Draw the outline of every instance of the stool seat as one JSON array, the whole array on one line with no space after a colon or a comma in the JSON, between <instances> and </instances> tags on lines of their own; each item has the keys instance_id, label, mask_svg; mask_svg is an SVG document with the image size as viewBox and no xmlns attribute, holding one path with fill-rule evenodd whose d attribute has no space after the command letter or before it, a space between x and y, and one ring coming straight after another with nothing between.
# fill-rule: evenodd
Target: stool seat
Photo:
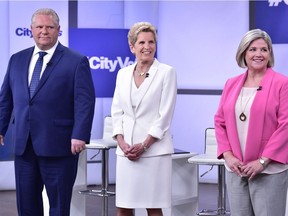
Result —
<instances>
[{"instance_id":1,"label":"stool seat","mask_svg":"<svg viewBox=\"0 0 288 216\"><path fill-rule=\"evenodd\" d=\"M112 139L92 139L94 140L90 140L90 144L86 144L86 148L89 149L105 149L116 148L117 146L117 141Z\"/></svg>"},{"instance_id":2,"label":"stool seat","mask_svg":"<svg viewBox=\"0 0 288 216\"><path fill-rule=\"evenodd\" d=\"M189 164L190 163L194 163L200 165L224 165L224 162L226 162L222 159L219 160L215 155L209 154L201 154L197 155L188 159Z\"/></svg>"}]
</instances>

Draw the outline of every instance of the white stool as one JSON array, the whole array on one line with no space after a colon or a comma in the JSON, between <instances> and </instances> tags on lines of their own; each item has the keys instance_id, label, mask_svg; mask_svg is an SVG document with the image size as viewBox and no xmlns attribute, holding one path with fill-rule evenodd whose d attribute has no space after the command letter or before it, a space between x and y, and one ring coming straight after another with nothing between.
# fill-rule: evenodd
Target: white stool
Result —
<instances>
[{"instance_id":1,"label":"white stool","mask_svg":"<svg viewBox=\"0 0 288 216\"><path fill-rule=\"evenodd\" d=\"M112 138L113 129L112 124L112 120L111 116L106 116L104 119L103 134L102 139L98 139L90 140L90 144L86 144L86 149L97 149L102 151L102 179L101 190L92 190L94 189L81 191L78 192L82 194L95 195L105 197L112 196L110 195L115 195L115 192L111 192L108 190L109 182L109 166L108 162L109 156L109 150L112 148L116 148L117 146L117 141Z\"/></svg>"},{"instance_id":2,"label":"white stool","mask_svg":"<svg viewBox=\"0 0 288 216\"><path fill-rule=\"evenodd\" d=\"M215 129L213 128L207 128L205 132L205 154L203 154L197 155L188 159L188 163L190 163L200 165L208 165L212 166L210 170L201 175L203 176L204 175L212 169L214 165L218 165L218 209L216 210L210 210L204 209L197 213L197 215L205 216L209 216L218 215L216 216L225 215L230 215L230 212L226 210L226 191L225 174L225 170L224 161L222 158L221 160L217 159L217 143L215 135Z\"/></svg>"},{"instance_id":3,"label":"white stool","mask_svg":"<svg viewBox=\"0 0 288 216\"><path fill-rule=\"evenodd\" d=\"M88 190L79 191L79 193L84 194L99 196L105 197L115 195L115 192L112 192L108 190L109 184L109 162L108 164L109 158L109 149L118 147L117 146L117 142L113 140L97 139L96 140L92 140L89 142L91 143L86 145L86 149L100 149L102 152L102 178L101 189L99 190L92 189Z\"/></svg>"},{"instance_id":4,"label":"white stool","mask_svg":"<svg viewBox=\"0 0 288 216\"><path fill-rule=\"evenodd\" d=\"M231 213L230 212L226 210L226 190L225 175L225 171L224 160L219 160L211 155L204 154L198 155L197 155L188 159L188 162L191 163L199 165L210 165L212 166L217 165L218 167L218 209L216 210L210 210L204 209L197 213L197 215L206 216L210 215L208 216L219 215L217 216L224 215L228 215Z\"/></svg>"}]
</instances>

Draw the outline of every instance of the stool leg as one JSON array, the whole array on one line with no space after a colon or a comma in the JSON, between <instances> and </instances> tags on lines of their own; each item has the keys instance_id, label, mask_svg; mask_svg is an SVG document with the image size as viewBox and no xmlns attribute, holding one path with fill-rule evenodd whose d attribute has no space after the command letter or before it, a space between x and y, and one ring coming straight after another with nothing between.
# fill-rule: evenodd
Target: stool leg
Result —
<instances>
[{"instance_id":1,"label":"stool leg","mask_svg":"<svg viewBox=\"0 0 288 216\"><path fill-rule=\"evenodd\" d=\"M108 216L108 197L106 196L102 198L102 216Z\"/></svg>"},{"instance_id":2,"label":"stool leg","mask_svg":"<svg viewBox=\"0 0 288 216\"><path fill-rule=\"evenodd\" d=\"M216 210L212 210L204 209L197 213L197 215L204 216L215 216L230 215L230 211L226 211L226 191L225 172L225 166L223 165L218 165L218 209Z\"/></svg>"},{"instance_id":3,"label":"stool leg","mask_svg":"<svg viewBox=\"0 0 288 216\"><path fill-rule=\"evenodd\" d=\"M222 214L224 213L223 202L223 179L224 175L223 170L223 166L218 166L218 214Z\"/></svg>"},{"instance_id":4,"label":"stool leg","mask_svg":"<svg viewBox=\"0 0 288 216\"><path fill-rule=\"evenodd\" d=\"M102 190L104 195L108 189L109 173L108 161L109 159L109 152L107 150L103 149L102 152Z\"/></svg>"},{"instance_id":5,"label":"stool leg","mask_svg":"<svg viewBox=\"0 0 288 216\"><path fill-rule=\"evenodd\" d=\"M223 165L219 165L218 168L218 215L223 215L230 214L230 212L226 210L226 189L225 172L225 166Z\"/></svg>"},{"instance_id":6,"label":"stool leg","mask_svg":"<svg viewBox=\"0 0 288 216\"><path fill-rule=\"evenodd\" d=\"M225 172L226 172L224 166L223 169L224 167L223 172L223 177L224 175L223 182L223 192L224 196L222 197L224 197L223 206L225 211L227 212L226 207L226 202L227 196L226 185Z\"/></svg>"},{"instance_id":7,"label":"stool leg","mask_svg":"<svg viewBox=\"0 0 288 216\"><path fill-rule=\"evenodd\" d=\"M102 149L102 182L101 186L102 186L100 194L99 192L95 195L102 196L110 196L115 195L115 192L112 192L108 191L109 183L109 168L108 164L109 156L109 149Z\"/></svg>"}]
</instances>

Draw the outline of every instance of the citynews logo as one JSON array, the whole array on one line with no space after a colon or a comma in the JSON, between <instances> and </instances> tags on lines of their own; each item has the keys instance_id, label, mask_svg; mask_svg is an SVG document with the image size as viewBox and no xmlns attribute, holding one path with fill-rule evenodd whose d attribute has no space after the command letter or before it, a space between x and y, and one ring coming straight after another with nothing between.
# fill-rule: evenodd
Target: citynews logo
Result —
<instances>
[{"instance_id":1,"label":"citynews logo","mask_svg":"<svg viewBox=\"0 0 288 216\"><path fill-rule=\"evenodd\" d=\"M280 4L279 3L283 1L283 2L287 4L285 5L288 5L288 0L268 0L269 4L269 7L274 7L272 6L276 7Z\"/></svg>"},{"instance_id":2,"label":"citynews logo","mask_svg":"<svg viewBox=\"0 0 288 216\"><path fill-rule=\"evenodd\" d=\"M25 28L18 27L20 28L16 28L15 32L17 36L24 36L28 37L27 36L31 38L33 37L31 29L27 28L23 27ZM60 29L59 36L62 36L62 32Z\"/></svg>"},{"instance_id":3,"label":"citynews logo","mask_svg":"<svg viewBox=\"0 0 288 216\"><path fill-rule=\"evenodd\" d=\"M96 56L91 56L93 57L87 57L89 61L90 67L91 69L95 70L99 69L104 70L109 70L109 72L115 72L115 71L118 65L121 68L125 67L134 63L134 61L129 58L131 57L125 57L125 60L123 57L119 56L117 56L115 60L112 60L107 57L101 56L100 57Z\"/></svg>"}]
</instances>

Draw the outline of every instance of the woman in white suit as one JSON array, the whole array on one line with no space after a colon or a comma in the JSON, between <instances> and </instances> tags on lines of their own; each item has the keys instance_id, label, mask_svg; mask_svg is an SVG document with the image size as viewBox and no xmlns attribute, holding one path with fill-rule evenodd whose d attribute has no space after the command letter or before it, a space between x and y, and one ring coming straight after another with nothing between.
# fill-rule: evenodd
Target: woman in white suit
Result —
<instances>
[{"instance_id":1,"label":"woman in white suit","mask_svg":"<svg viewBox=\"0 0 288 216\"><path fill-rule=\"evenodd\" d=\"M171 135L169 130L173 115L175 106L177 90L176 72L171 66L161 63L155 58L156 46L156 30L150 23L144 22L140 22L133 25L128 34L128 40L131 52L136 56L136 63L120 70L118 73L111 111L113 123L113 137L117 139L118 145L116 152L117 156L116 181L116 196L117 216L132 216L134 208L146 208L149 216L163 216L162 208L171 208L171 176L172 162L171 155L174 151Z\"/></svg>"}]
</instances>

